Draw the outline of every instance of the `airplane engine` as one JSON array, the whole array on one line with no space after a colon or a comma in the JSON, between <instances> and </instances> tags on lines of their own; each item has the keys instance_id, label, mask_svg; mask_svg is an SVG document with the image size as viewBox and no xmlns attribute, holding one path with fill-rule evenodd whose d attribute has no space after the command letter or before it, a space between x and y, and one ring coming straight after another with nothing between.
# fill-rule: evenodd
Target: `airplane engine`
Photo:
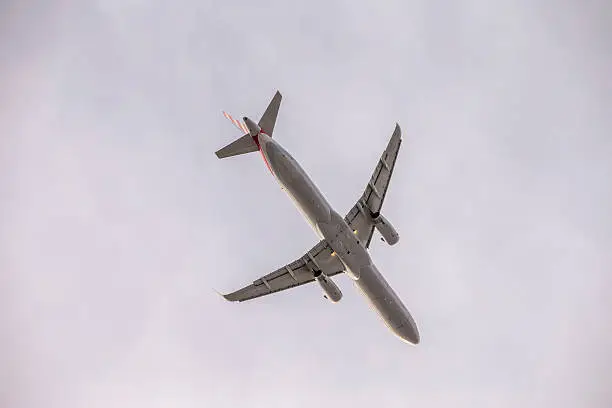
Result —
<instances>
[{"instance_id":1,"label":"airplane engine","mask_svg":"<svg viewBox=\"0 0 612 408\"><path fill-rule=\"evenodd\" d=\"M375 228L379 231L385 241L390 245L395 245L399 240L399 235L394 228L384 216L379 213L372 216Z\"/></svg>"},{"instance_id":2,"label":"airplane engine","mask_svg":"<svg viewBox=\"0 0 612 408\"><path fill-rule=\"evenodd\" d=\"M315 273L315 278L325 293L324 297L329 300L333 303L336 303L341 300L342 296L342 292L341 291L331 278L327 276L320 271Z\"/></svg>"}]
</instances>

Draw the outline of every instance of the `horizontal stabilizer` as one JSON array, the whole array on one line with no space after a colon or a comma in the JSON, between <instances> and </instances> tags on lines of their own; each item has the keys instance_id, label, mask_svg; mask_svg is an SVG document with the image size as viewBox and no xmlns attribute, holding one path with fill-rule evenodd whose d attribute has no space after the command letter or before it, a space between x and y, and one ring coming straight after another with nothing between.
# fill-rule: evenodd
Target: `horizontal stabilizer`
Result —
<instances>
[{"instance_id":1,"label":"horizontal stabilizer","mask_svg":"<svg viewBox=\"0 0 612 408\"><path fill-rule=\"evenodd\" d=\"M258 124L254 123L246 117L242 118L250 124L248 127L244 122L234 119L228 112L223 112L224 117L231 121L234 126L246 134L216 152L215 153L219 159L247 153L254 152L259 150L258 142L256 140L259 133L261 131L271 137L274 129L282 98L282 95L277 91L267 107Z\"/></svg>"},{"instance_id":2,"label":"horizontal stabilizer","mask_svg":"<svg viewBox=\"0 0 612 408\"><path fill-rule=\"evenodd\" d=\"M245 124L235 119L229 114L227 112L223 111L223 115L229 120L231 121L234 126L235 126L240 130L245 133L249 133L249 131Z\"/></svg>"},{"instance_id":3,"label":"horizontal stabilizer","mask_svg":"<svg viewBox=\"0 0 612 408\"><path fill-rule=\"evenodd\" d=\"M253 139L250 134L245 134L240 138L222 148L215 153L219 159L248 153L258 151L259 149L257 145Z\"/></svg>"}]
</instances>

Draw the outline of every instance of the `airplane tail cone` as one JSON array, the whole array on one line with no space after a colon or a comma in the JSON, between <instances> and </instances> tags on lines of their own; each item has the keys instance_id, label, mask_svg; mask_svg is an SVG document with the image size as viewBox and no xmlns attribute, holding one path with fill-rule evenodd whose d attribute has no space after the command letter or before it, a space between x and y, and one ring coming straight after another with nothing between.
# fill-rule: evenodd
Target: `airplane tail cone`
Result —
<instances>
[{"instance_id":1,"label":"airplane tail cone","mask_svg":"<svg viewBox=\"0 0 612 408\"><path fill-rule=\"evenodd\" d=\"M242 137L227 145L215 153L219 159L247 153L258 151L259 147L257 143L254 139L261 131L272 137L282 97L282 95L277 91L257 124L247 117L243 117L243 122L236 120L226 112L222 112L226 118L231 121L234 126L244 133Z\"/></svg>"}]
</instances>

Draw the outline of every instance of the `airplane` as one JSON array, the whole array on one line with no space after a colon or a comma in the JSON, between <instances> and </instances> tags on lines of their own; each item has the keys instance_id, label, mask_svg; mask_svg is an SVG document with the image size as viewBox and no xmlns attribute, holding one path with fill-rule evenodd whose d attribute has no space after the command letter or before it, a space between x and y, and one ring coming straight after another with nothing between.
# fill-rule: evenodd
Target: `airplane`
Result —
<instances>
[{"instance_id":1,"label":"airplane","mask_svg":"<svg viewBox=\"0 0 612 408\"><path fill-rule=\"evenodd\" d=\"M324 297L334 304L342 299L342 293L331 277L345 272L363 294L391 331L403 341L415 345L420 342L420 336L416 323L405 305L374 264L368 252L374 230L378 230L386 244L395 245L399 240L399 235L392 225L380 212L387 192L401 143L401 129L398 123L361 197L344 218L334 209L295 159L272 137L282 97L277 91L257 124L245 115L242 123L227 113L223 113L244 135L216 152L216 156L220 159L259 151L268 169L304 216L321 240L303 256L267 275L260 277L251 284L231 293L222 295L227 301L242 302L316 281L324 292Z\"/></svg>"}]
</instances>

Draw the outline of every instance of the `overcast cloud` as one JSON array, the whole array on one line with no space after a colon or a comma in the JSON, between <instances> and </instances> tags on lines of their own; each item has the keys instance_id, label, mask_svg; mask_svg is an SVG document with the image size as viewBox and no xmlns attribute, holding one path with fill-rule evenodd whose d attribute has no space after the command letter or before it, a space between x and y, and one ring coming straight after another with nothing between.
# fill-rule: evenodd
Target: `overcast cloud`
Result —
<instances>
[{"instance_id":1,"label":"overcast cloud","mask_svg":"<svg viewBox=\"0 0 612 408\"><path fill-rule=\"evenodd\" d=\"M60 0L43 2L3 2L0 8L0 403L2 407L446 407L612 407L612 214L612 51L612 9L608 1L412 1L358 2ZM300 162L339 212L347 212L361 193L398 120L405 139L383 211L403 237L395 248L376 240L371 251L374 260L415 316L423 342L415 347L400 342L386 328L345 276L337 280L346 297L336 306L324 300L314 284L243 304L228 304L212 290L231 291L299 257L316 242L316 237L256 154L220 161L212 153L240 135L220 112L259 117L277 88L285 95L274 135Z\"/></svg>"}]
</instances>

